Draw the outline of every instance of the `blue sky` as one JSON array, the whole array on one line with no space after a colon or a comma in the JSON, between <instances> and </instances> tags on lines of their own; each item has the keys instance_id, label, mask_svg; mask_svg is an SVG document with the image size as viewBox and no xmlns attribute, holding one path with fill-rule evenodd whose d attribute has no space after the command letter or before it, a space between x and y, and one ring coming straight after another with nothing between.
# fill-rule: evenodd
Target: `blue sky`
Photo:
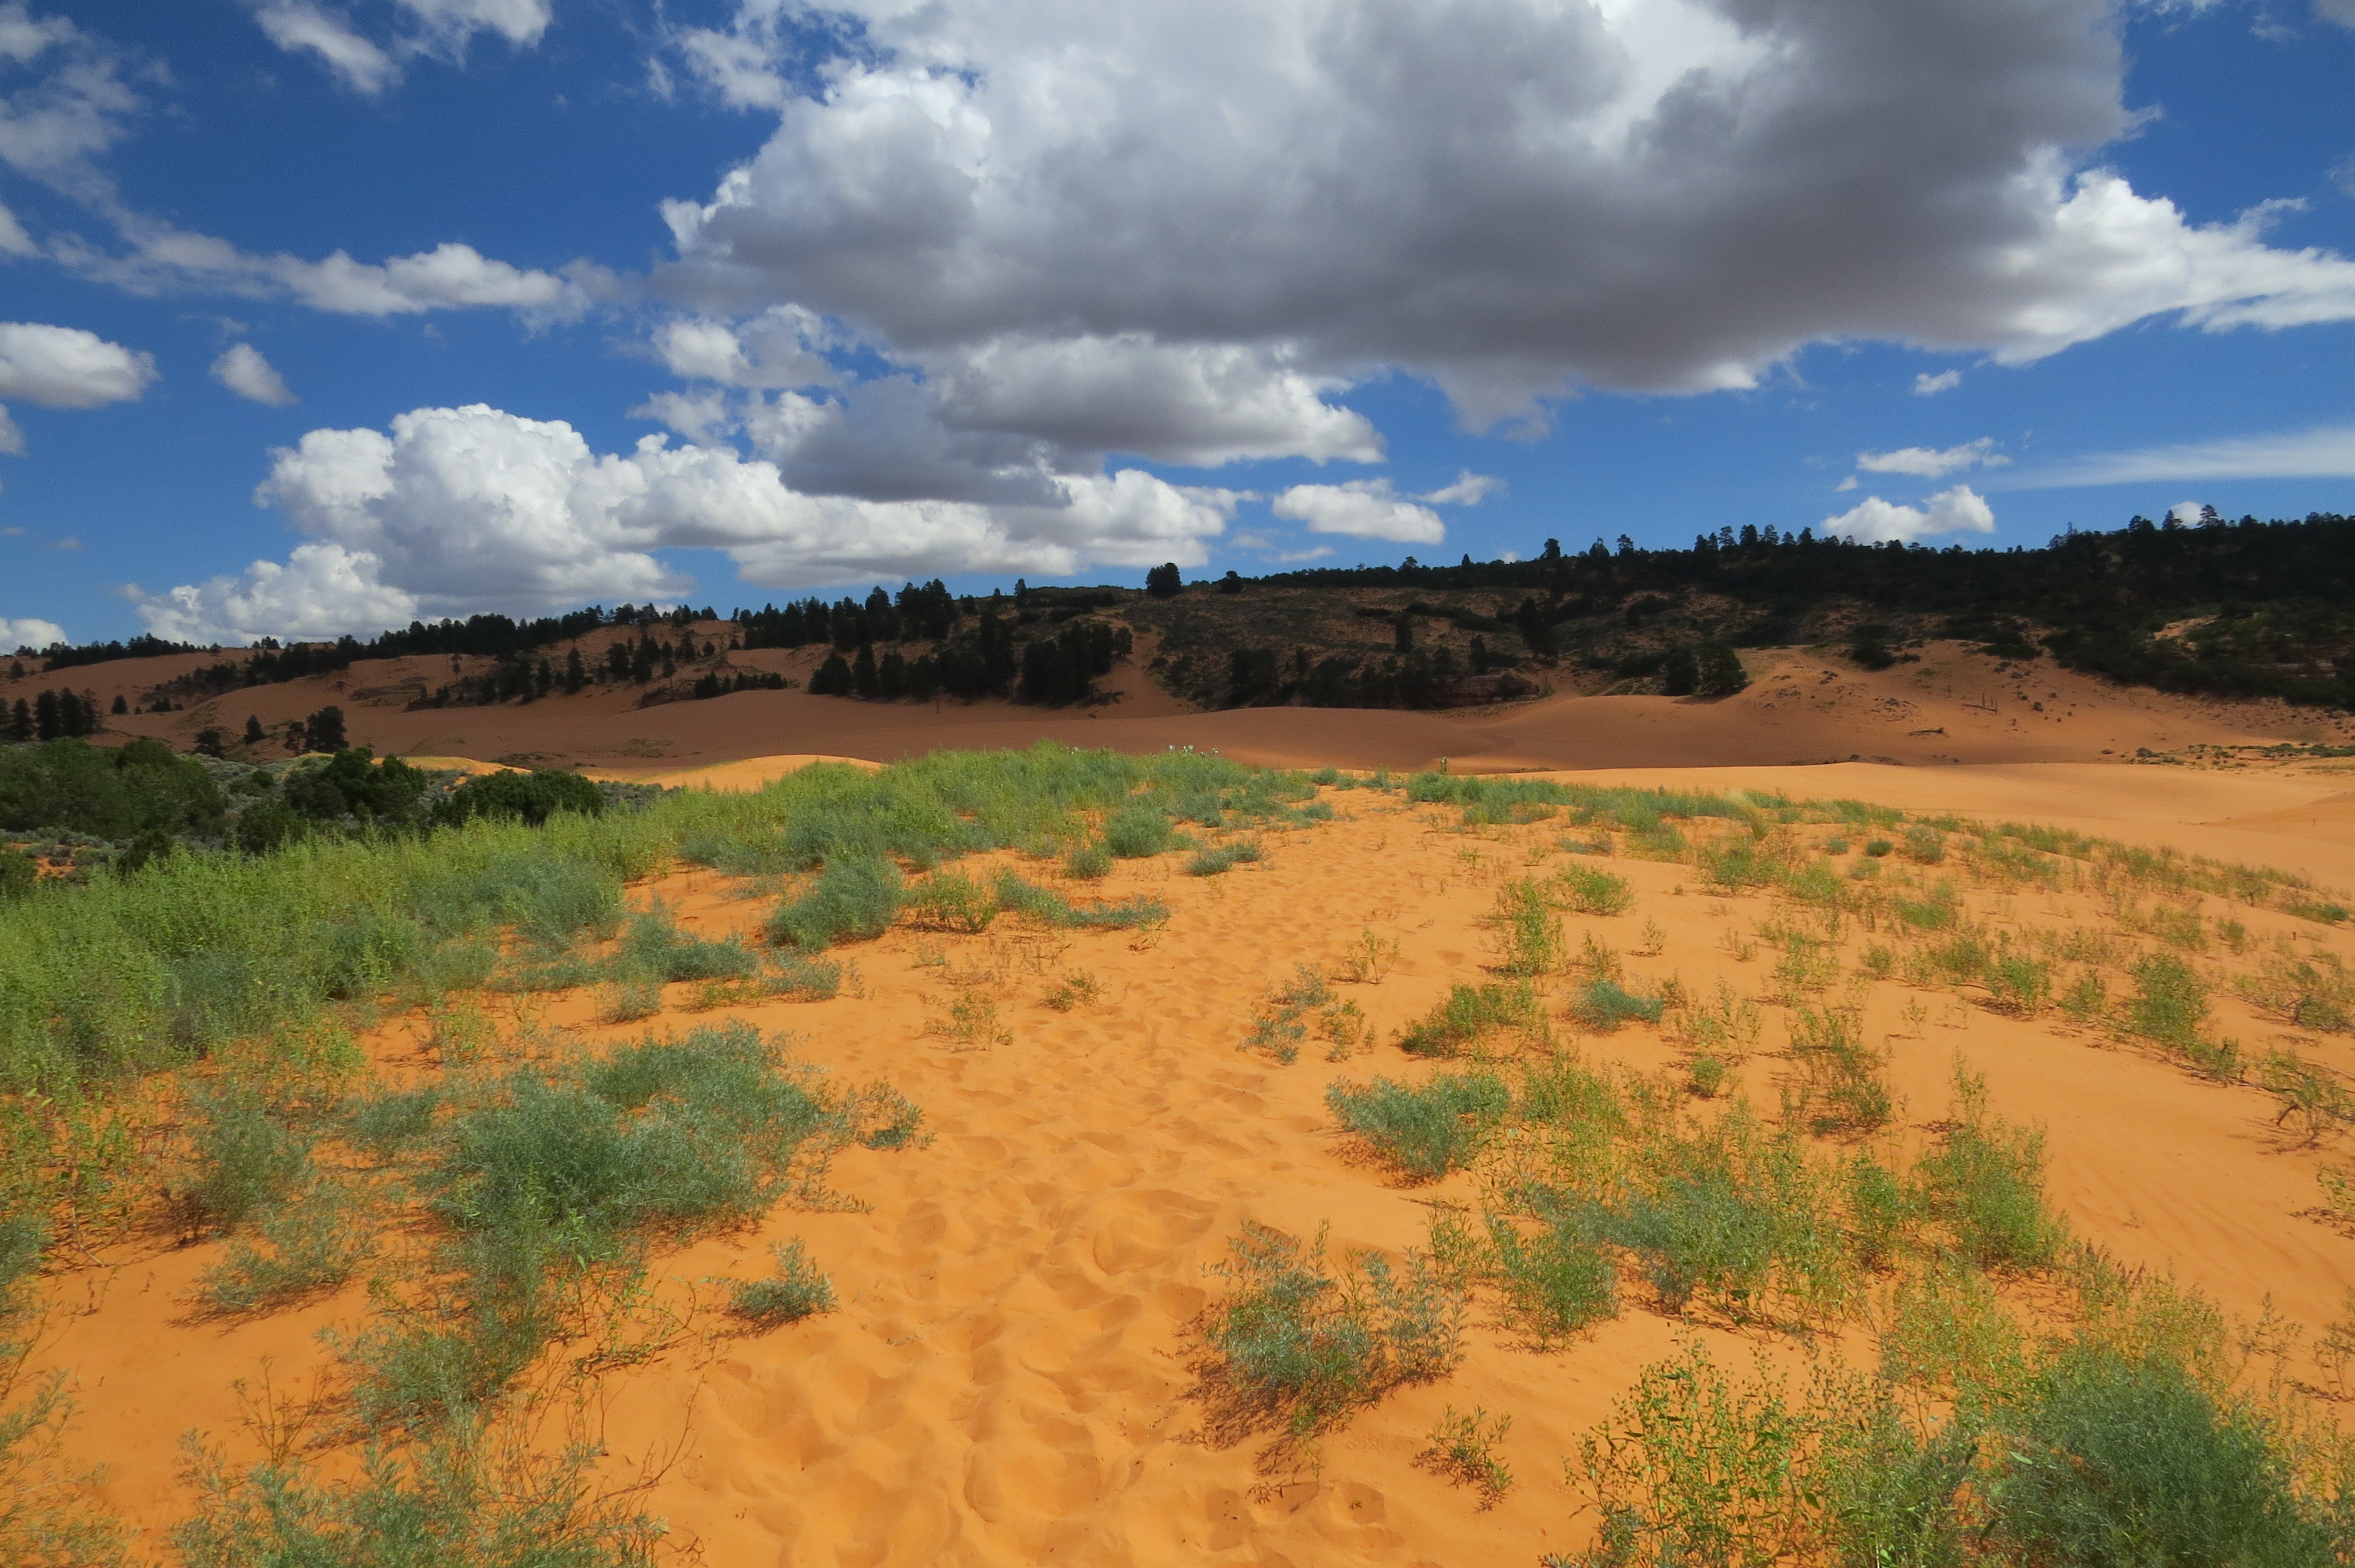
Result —
<instances>
[{"instance_id":1,"label":"blue sky","mask_svg":"<svg viewBox=\"0 0 2355 1568\"><path fill-rule=\"evenodd\" d=\"M819 12L772 0L192 0L0 4L0 643L159 633L204 641L369 630L412 617L653 599L729 605L877 579L1134 581L1164 558L1197 572L1532 552L1547 535L1678 545L1727 522L2002 546L2189 503L2274 517L2355 504L2355 0L2113 6L2095 0L879 0Z\"/></svg>"}]
</instances>

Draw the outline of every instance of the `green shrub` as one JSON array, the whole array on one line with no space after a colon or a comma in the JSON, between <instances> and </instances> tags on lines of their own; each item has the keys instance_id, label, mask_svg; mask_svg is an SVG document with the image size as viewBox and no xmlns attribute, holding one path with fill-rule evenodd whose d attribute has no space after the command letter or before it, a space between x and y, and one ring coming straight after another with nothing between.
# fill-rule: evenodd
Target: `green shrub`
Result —
<instances>
[{"instance_id":1,"label":"green shrub","mask_svg":"<svg viewBox=\"0 0 2355 1568\"><path fill-rule=\"evenodd\" d=\"M987 929L1000 911L997 898L964 875L951 872L938 872L906 889L902 906L913 921L932 928L976 934Z\"/></svg>"},{"instance_id":2,"label":"green shrub","mask_svg":"<svg viewBox=\"0 0 2355 1568\"><path fill-rule=\"evenodd\" d=\"M1634 903L1630 885L1623 878L1598 869L1569 865L1557 871L1549 881L1553 895L1567 910L1598 916L1612 916L1625 912Z\"/></svg>"},{"instance_id":3,"label":"green shrub","mask_svg":"<svg viewBox=\"0 0 2355 1568\"><path fill-rule=\"evenodd\" d=\"M1876 859L1884 857L1894 852L1895 844L1889 840L1876 838L1868 842L1864 847L1863 854Z\"/></svg>"},{"instance_id":4,"label":"green shrub","mask_svg":"<svg viewBox=\"0 0 2355 1568\"><path fill-rule=\"evenodd\" d=\"M1151 858L1171 848L1175 840L1175 830L1168 814L1155 808L1134 805L1113 812L1104 823L1103 846L1113 857L1123 859Z\"/></svg>"},{"instance_id":5,"label":"green shrub","mask_svg":"<svg viewBox=\"0 0 2355 1568\"><path fill-rule=\"evenodd\" d=\"M1959 910L1952 888L1942 883L1927 899L1891 898L1891 909L1901 920L1923 930L1944 930L1953 926Z\"/></svg>"},{"instance_id":6,"label":"green shrub","mask_svg":"<svg viewBox=\"0 0 2355 1568\"><path fill-rule=\"evenodd\" d=\"M1659 1022L1665 1007L1661 998L1639 996L1627 991L1614 979L1595 979L1582 988L1573 999L1568 1010L1572 1017L1591 1029L1607 1033L1628 1022Z\"/></svg>"},{"instance_id":7,"label":"green shrub","mask_svg":"<svg viewBox=\"0 0 2355 1568\"><path fill-rule=\"evenodd\" d=\"M1687 1065L1687 1086L1689 1092L1700 1098L1712 1099L1723 1089L1729 1072L1727 1065L1716 1055L1701 1054L1694 1056Z\"/></svg>"},{"instance_id":8,"label":"green shrub","mask_svg":"<svg viewBox=\"0 0 2355 1568\"><path fill-rule=\"evenodd\" d=\"M625 977L657 985L669 982L747 978L759 971L760 956L733 937L717 940L700 938L678 928L666 911L658 909L634 918L624 929L615 958L615 968Z\"/></svg>"},{"instance_id":9,"label":"green shrub","mask_svg":"<svg viewBox=\"0 0 2355 1568\"><path fill-rule=\"evenodd\" d=\"M1113 868L1114 857L1109 848L1101 842L1092 842L1073 846L1065 856L1063 866L1066 874L1077 880L1099 880L1108 875Z\"/></svg>"},{"instance_id":10,"label":"green shrub","mask_svg":"<svg viewBox=\"0 0 2355 1568\"><path fill-rule=\"evenodd\" d=\"M536 769L530 772L503 771L472 777L441 800L434 808L434 818L440 824L455 826L478 818L517 820L537 827L559 811L594 816L604 810L604 798L595 784L576 773L560 769Z\"/></svg>"},{"instance_id":11,"label":"green shrub","mask_svg":"<svg viewBox=\"0 0 2355 1568\"><path fill-rule=\"evenodd\" d=\"M1509 1433L1513 1421L1508 1414L1490 1418L1483 1407L1476 1406L1468 1414L1460 1414L1449 1404L1432 1433L1429 1445L1416 1457L1417 1464L1458 1484L1476 1487L1482 1493L1482 1508L1492 1507L1509 1491L1514 1479L1510 1469L1494 1451Z\"/></svg>"},{"instance_id":12,"label":"green shrub","mask_svg":"<svg viewBox=\"0 0 2355 1568\"><path fill-rule=\"evenodd\" d=\"M1613 1258L1588 1227L1568 1215L1555 1215L1533 1235L1527 1235L1504 1216L1490 1214L1485 1217L1492 1275L1515 1324L1541 1342L1552 1342L1617 1314L1617 1269Z\"/></svg>"},{"instance_id":13,"label":"green shrub","mask_svg":"<svg viewBox=\"0 0 2355 1568\"><path fill-rule=\"evenodd\" d=\"M1415 1055L1452 1057L1461 1054L1465 1048L1497 1033L1515 1030L1542 1040L1548 1033L1543 1008L1535 992L1525 985L1495 984L1474 986L1454 984L1448 997L1423 1019L1401 1033L1400 1049Z\"/></svg>"},{"instance_id":14,"label":"green shrub","mask_svg":"<svg viewBox=\"0 0 2355 1568\"><path fill-rule=\"evenodd\" d=\"M468 1423L451 1425L419 1444L370 1443L356 1475L325 1479L297 1458L231 1471L219 1453L198 1448L191 1469L204 1498L197 1516L173 1529L171 1541L185 1568L655 1568L665 1525L628 1507L629 1491L604 1490L597 1474L602 1449L592 1442L568 1445L551 1455L521 1430L500 1430Z\"/></svg>"},{"instance_id":15,"label":"green shrub","mask_svg":"<svg viewBox=\"0 0 2355 1568\"><path fill-rule=\"evenodd\" d=\"M306 1180L313 1167L310 1142L280 1121L259 1094L243 1085L230 1082L194 1098L193 1165L185 1196L198 1222L221 1232L231 1229L274 1203Z\"/></svg>"},{"instance_id":16,"label":"green shrub","mask_svg":"<svg viewBox=\"0 0 2355 1568\"><path fill-rule=\"evenodd\" d=\"M1955 1113L1934 1145L1916 1160L1913 1181L1926 1216L1947 1226L1956 1251L1978 1268L2038 1268L2051 1261L2065 1235L2064 1228L2045 1206L2043 1188L2044 1147L2041 1135L2031 1129L2011 1128L1986 1113L1984 1081L1958 1072Z\"/></svg>"},{"instance_id":17,"label":"green shrub","mask_svg":"<svg viewBox=\"0 0 2355 1568\"><path fill-rule=\"evenodd\" d=\"M1546 890L1534 877L1508 880L1502 886L1488 922L1499 930L1502 951L1498 967L1505 973L1523 977L1543 976L1560 966L1563 948L1562 924L1553 913Z\"/></svg>"},{"instance_id":18,"label":"green shrub","mask_svg":"<svg viewBox=\"0 0 2355 1568\"><path fill-rule=\"evenodd\" d=\"M776 1267L774 1275L761 1280L731 1282L729 1309L734 1315L765 1329L798 1321L814 1315L834 1310L837 1303L830 1280L807 1259L802 1240L797 1238L789 1243L771 1246Z\"/></svg>"},{"instance_id":19,"label":"green shrub","mask_svg":"<svg viewBox=\"0 0 2355 1568\"><path fill-rule=\"evenodd\" d=\"M1915 824L1905 829L1902 835L1903 847L1906 857L1921 864L1936 864L1943 862L1945 853L1945 836L1935 829L1925 824Z\"/></svg>"},{"instance_id":20,"label":"green shrub","mask_svg":"<svg viewBox=\"0 0 2355 1568\"><path fill-rule=\"evenodd\" d=\"M1411 1179L1433 1181L1467 1164L1510 1104L1511 1094L1501 1079L1487 1072L1438 1074L1418 1089L1380 1077L1365 1086L1337 1082L1329 1086L1325 1099L1337 1120Z\"/></svg>"},{"instance_id":21,"label":"green shrub","mask_svg":"<svg viewBox=\"0 0 2355 1568\"><path fill-rule=\"evenodd\" d=\"M346 1107L341 1132L347 1140L384 1161L429 1131L443 1098L441 1088L430 1086L405 1091L386 1091Z\"/></svg>"},{"instance_id":22,"label":"green shrub","mask_svg":"<svg viewBox=\"0 0 2355 1568\"><path fill-rule=\"evenodd\" d=\"M2062 1355L2041 1379L2030 1401L2010 1419L2011 1447L1995 1495L1994 1535L2019 1561L2120 1568L2163 1563L2323 1565L2338 1560L2330 1530L2302 1509L2288 1467L2268 1446L2264 1428L2252 1413L2219 1404L2174 1364L2135 1361L2081 1348Z\"/></svg>"},{"instance_id":23,"label":"green shrub","mask_svg":"<svg viewBox=\"0 0 2355 1568\"><path fill-rule=\"evenodd\" d=\"M11 849L0 849L0 903L30 895L39 879L38 868L31 855Z\"/></svg>"},{"instance_id":24,"label":"green shrub","mask_svg":"<svg viewBox=\"0 0 2355 1568\"><path fill-rule=\"evenodd\" d=\"M321 1179L302 1198L280 1207L262 1221L259 1228L260 1248L240 1240L232 1244L225 1259L200 1277L198 1297L209 1309L229 1314L269 1310L343 1286L376 1249L373 1227L361 1194L346 1183Z\"/></svg>"},{"instance_id":25,"label":"green shrub","mask_svg":"<svg viewBox=\"0 0 2355 1568\"><path fill-rule=\"evenodd\" d=\"M1239 863L1255 863L1263 859L1263 850L1256 840L1240 839L1198 852L1189 860L1186 868L1190 875L1202 876L1221 874Z\"/></svg>"},{"instance_id":26,"label":"green shrub","mask_svg":"<svg viewBox=\"0 0 2355 1568\"><path fill-rule=\"evenodd\" d=\"M2137 962L2131 971L2137 991L2127 1006L2127 1026L2133 1033L2179 1051L2188 1051L2198 1044L2208 1010L2207 989L2186 960L2170 953L2152 953Z\"/></svg>"},{"instance_id":27,"label":"green shrub","mask_svg":"<svg viewBox=\"0 0 2355 1568\"><path fill-rule=\"evenodd\" d=\"M900 911L903 889L897 868L880 858L830 863L801 897L780 906L767 923L771 940L816 952L843 940L871 940L888 930Z\"/></svg>"},{"instance_id":28,"label":"green shrub","mask_svg":"<svg viewBox=\"0 0 2355 1568\"><path fill-rule=\"evenodd\" d=\"M1400 1269L1376 1255L1352 1255L1337 1274L1327 1264L1322 1230L1313 1245L1249 1222L1232 1245L1232 1259L1218 1270L1231 1282L1230 1293L1207 1314L1205 1338L1211 1359L1209 1380L1222 1426L1244 1430L1273 1425L1281 1430L1280 1442L1299 1443L1334 1427L1356 1408L1376 1402L1399 1385L1443 1376L1459 1360L1463 1296L1444 1286L1420 1254L1409 1253Z\"/></svg>"},{"instance_id":29,"label":"green shrub","mask_svg":"<svg viewBox=\"0 0 2355 1568\"><path fill-rule=\"evenodd\" d=\"M2044 962L2016 953L1998 957L1983 974L1994 1004L2003 1011L2025 1016L2039 1013L2050 1000L2052 989L2050 965Z\"/></svg>"}]
</instances>

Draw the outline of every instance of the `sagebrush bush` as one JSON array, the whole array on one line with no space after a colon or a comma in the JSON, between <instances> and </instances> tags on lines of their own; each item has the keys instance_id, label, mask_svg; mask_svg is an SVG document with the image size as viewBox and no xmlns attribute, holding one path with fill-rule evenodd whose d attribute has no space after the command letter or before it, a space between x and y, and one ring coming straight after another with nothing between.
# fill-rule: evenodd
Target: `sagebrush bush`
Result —
<instances>
[{"instance_id":1,"label":"sagebrush bush","mask_svg":"<svg viewBox=\"0 0 2355 1568\"><path fill-rule=\"evenodd\" d=\"M1114 857L1109 848L1100 841L1074 845L1066 854L1062 864L1065 874L1076 880L1093 881L1108 876L1113 868Z\"/></svg>"},{"instance_id":2,"label":"sagebrush bush","mask_svg":"<svg viewBox=\"0 0 2355 1568\"><path fill-rule=\"evenodd\" d=\"M1190 875L1202 876L1221 874L1240 863L1256 863L1262 859L1263 852L1256 839L1238 839L1199 851L1188 860L1187 869Z\"/></svg>"},{"instance_id":3,"label":"sagebrush bush","mask_svg":"<svg viewBox=\"0 0 2355 1568\"><path fill-rule=\"evenodd\" d=\"M1325 1099L1337 1120L1411 1179L1431 1181L1466 1165L1511 1104L1510 1090L1494 1073L1439 1073L1419 1088L1379 1077L1367 1086L1337 1082L1328 1087Z\"/></svg>"},{"instance_id":4,"label":"sagebrush bush","mask_svg":"<svg viewBox=\"0 0 2355 1568\"><path fill-rule=\"evenodd\" d=\"M901 907L914 922L931 928L974 934L986 931L999 914L1000 903L995 895L962 874L942 871L907 887Z\"/></svg>"}]
</instances>

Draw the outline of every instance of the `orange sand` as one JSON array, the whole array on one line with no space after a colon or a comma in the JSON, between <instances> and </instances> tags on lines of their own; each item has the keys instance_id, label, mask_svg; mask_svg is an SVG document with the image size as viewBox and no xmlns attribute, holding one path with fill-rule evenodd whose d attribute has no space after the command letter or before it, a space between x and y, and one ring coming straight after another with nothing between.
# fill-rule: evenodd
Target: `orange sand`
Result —
<instances>
[{"instance_id":1,"label":"orange sand","mask_svg":"<svg viewBox=\"0 0 2355 1568\"><path fill-rule=\"evenodd\" d=\"M1444 1383L1400 1391L1325 1444L1321 1473L1265 1479L1252 1449L1203 1441L1188 1326L1220 1287L1209 1271L1245 1220L1392 1251L1422 1241L1434 1199L1477 1202L1469 1177L1406 1189L1351 1153L1321 1103L1329 1082L1423 1071L1386 1044L1334 1065L1316 1042L1289 1067L1238 1050L1261 1000L1305 962L1327 967L1366 928L1399 940L1404 957L1380 985L1343 986L1385 1041L1488 959L1481 916L1558 826L1456 834L1451 817L1374 793L1340 792L1341 821L1266 835L1268 860L1213 880L1178 875L1176 858L1122 864L1100 895L1156 894L1175 912L1162 933L894 933L855 949L859 994L731 1011L797 1038L799 1055L844 1081L889 1080L925 1108L930 1142L900 1152L847 1151L833 1181L863 1212L774 1211L754 1233L705 1241L657 1266L674 1303L709 1276L762 1271L770 1241L802 1236L843 1298L839 1312L757 1337L690 1335L660 1360L609 1379L605 1439L619 1463L675 1455L648 1503L713 1564L1518 1564L1584 1543L1592 1527L1562 1465L1645 1362L1673 1352L1675 1332L1630 1284L1622 1315L1569 1348L1534 1351L1477 1313L1463 1365ZM2355 1241L2312 1220L2318 1166L2344 1150L2297 1147L2272 1127L2273 1101L2253 1087L2220 1087L2095 1033L1996 1015L1955 995L1880 984L1866 1008L1867 1036L1889 1042L1905 1139L1944 1115L1956 1056L1987 1075L1997 1111L2050 1129L2051 1193L2076 1232L2253 1316L2269 1307L2313 1330L2337 1315L2355 1275ZM155 1536L189 1507L174 1439L186 1428L234 1433L237 1377L302 1390L325 1359L313 1335L361 1319L360 1291L250 1323L195 1319L188 1291L221 1249L146 1243L53 1280L58 1334L46 1357L76 1372L82 1404L76 1451L111 1465L108 1499ZM2039 818L2149 842L2307 869L2324 881L2355 885L2355 817L2341 779L2312 768L2229 772L2019 761L1988 767L1635 768L1587 778L1844 796L1998 819ZM1721 943L1773 911L1765 897L1702 895L1689 866L1615 860L1640 896L1627 916L1568 920L1573 950L1588 929L1626 952L1647 917L1665 928L1664 950L1626 959L1631 979L1763 993L1772 959L1740 963ZM1510 1412L1513 1491L1492 1510L1412 1462L1444 1406ZM1484 758L1569 708L1543 705L1477 720L1280 711L1178 721L1256 726L1301 761L1327 732L1450 726L1487 738ZM706 934L753 927L762 910L716 874L686 871L643 887ZM1008 1042L974 1050L926 1032L964 980L997 999ZM1589 1056L1652 1071L1678 1059L1654 1029L1580 1041ZM588 996L551 1004L543 1020L584 1050L650 1027L595 1025ZM665 782L752 789L805 756L657 776ZM1048 985L1074 969L1097 977L1103 999L1065 1014L1041 1004ZM2286 1031L2223 999L2218 1022L2256 1050ZM410 1023L395 1021L370 1040L381 1064L414 1064ZM1761 1054L1740 1077L1768 1106L1779 1063ZM1632 721L1665 726L1715 711L1657 705ZM2330 1036L2299 1048L2348 1070L2355 1051ZM2067 917L2047 895L2022 895L2022 916ZM1702 1331L1738 1357L1767 1340ZM2295 922L2243 912L2258 940ZM1773 1005L1761 1051L1783 1043ZM2343 933L2320 944L2355 959Z\"/></svg>"}]
</instances>

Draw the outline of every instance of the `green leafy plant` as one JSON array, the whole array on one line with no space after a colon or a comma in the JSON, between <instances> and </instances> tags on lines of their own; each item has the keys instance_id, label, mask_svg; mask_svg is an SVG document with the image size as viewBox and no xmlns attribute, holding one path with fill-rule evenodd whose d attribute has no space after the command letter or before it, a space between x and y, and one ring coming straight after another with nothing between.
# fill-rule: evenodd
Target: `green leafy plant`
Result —
<instances>
[{"instance_id":1,"label":"green leafy plant","mask_svg":"<svg viewBox=\"0 0 2355 1568\"><path fill-rule=\"evenodd\" d=\"M765 1279L730 1282L729 1309L734 1315L764 1330L787 1324L835 1309L837 1301L830 1280L807 1258L803 1241L798 1238L771 1247L776 1271Z\"/></svg>"},{"instance_id":2,"label":"green leafy plant","mask_svg":"<svg viewBox=\"0 0 2355 1568\"><path fill-rule=\"evenodd\" d=\"M1496 1505L1511 1489L1514 1475L1495 1451L1509 1434L1513 1418L1505 1413L1491 1417L1484 1408L1476 1405L1468 1414L1459 1414L1452 1404L1447 1406L1430 1436L1426 1447L1416 1457L1417 1464L1457 1484L1476 1488L1481 1495L1483 1510Z\"/></svg>"},{"instance_id":3,"label":"green leafy plant","mask_svg":"<svg viewBox=\"0 0 2355 1568\"><path fill-rule=\"evenodd\" d=\"M1328 1087L1325 1099L1337 1120L1410 1179L1433 1180L1466 1165L1511 1103L1510 1091L1500 1078L1487 1072L1439 1073L1418 1088L1379 1077L1366 1086L1337 1082Z\"/></svg>"}]
</instances>

